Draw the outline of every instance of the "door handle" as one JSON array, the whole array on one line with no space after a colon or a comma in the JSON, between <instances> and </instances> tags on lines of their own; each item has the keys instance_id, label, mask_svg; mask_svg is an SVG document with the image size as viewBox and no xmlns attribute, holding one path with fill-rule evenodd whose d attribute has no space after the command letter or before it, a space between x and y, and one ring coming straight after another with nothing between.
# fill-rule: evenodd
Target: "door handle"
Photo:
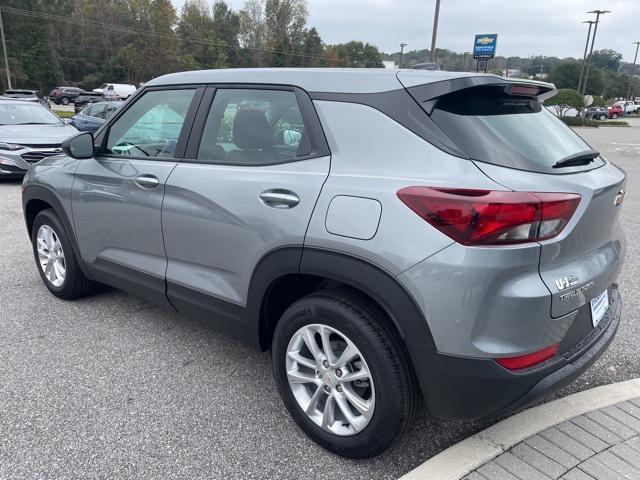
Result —
<instances>
[{"instance_id":1,"label":"door handle","mask_svg":"<svg viewBox=\"0 0 640 480\"><path fill-rule=\"evenodd\" d=\"M259 196L260 201L265 205L270 207L282 209L291 208L295 207L300 201L299 197L294 192L283 189L273 189L262 192Z\"/></svg>"},{"instance_id":2,"label":"door handle","mask_svg":"<svg viewBox=\"0 0 640 480\"><path fill-rule=\"evenodd\" d=\"M146 175L141 175L134 178L134 182L140 187L146 189L150 189L154 188L160 184L159 179L153 175L145 174Z\"/></svg>"}]
</instances>

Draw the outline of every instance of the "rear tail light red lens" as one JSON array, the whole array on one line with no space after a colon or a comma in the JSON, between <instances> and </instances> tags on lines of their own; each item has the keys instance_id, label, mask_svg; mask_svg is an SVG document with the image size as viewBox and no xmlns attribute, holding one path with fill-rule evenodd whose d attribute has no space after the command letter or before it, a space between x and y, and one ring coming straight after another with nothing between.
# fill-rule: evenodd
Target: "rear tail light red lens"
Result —
<instances>
[{"instance_id":1,"label":"rear tail light red lens","mask_svg":"<svg viewBox=\"0 0 640 480\"><path fill-rule=\"evenodd\" d=\"M397 192L398 198L423 219L454 240L465 245L499 245L532 242L551 238L559 234L569 221L581 201L580 195L571 193L546 193L435 188L421 186L406 187Z\"/></svg>"},{"instance_id":2,"label":"rear tail light red lens","mask_svg":"<svg viewBox=\"0 0 640 480\"><path fill-rule=\"evenodd\" d=\"M557 354L559 348L559 344L554 344L536 352L516 357L494 359L496 362L505 368L511 370L517 370L533 366L543 362L553 357Z\"/></svg>"}]
</instances>

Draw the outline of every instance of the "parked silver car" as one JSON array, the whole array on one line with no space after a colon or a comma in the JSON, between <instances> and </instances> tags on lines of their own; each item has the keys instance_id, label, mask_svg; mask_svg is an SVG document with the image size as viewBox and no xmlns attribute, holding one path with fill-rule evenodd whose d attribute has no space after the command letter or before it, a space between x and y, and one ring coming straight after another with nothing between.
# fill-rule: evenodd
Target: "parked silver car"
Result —
<instances>
[{"instance_id":1,"label":"parked silver car","mask_svg":"<svg viewBox=\"0 0 640 480\"><path fill-rule=\"evenodd\" d=\"M48 109L37 103L26 102L19 100L2 100L0 104L0 178L23 176L32 164L36 163L47 157L62 154L61 144L63 140L78 132L74 127L66 124L57 116Z\"/></svg>"},{"instance_id":2,"label":"parked silver car","mask_svg":"<svg viewBox=\"0 0 640 480\"><path fill-rule=\"evenodd\" d=\"M298 425L319 444L345 457L368 457L384 451L411 423L421 392L431 413L442 418L475 419L520 409L570 383L593 363L612 341L622 313L616 278L626 249L619 220L626 176L540 104L555 93L554 85L486 75L432 71L266 69L199 71L170 74L148 82L94 134L82 133L63 143L66 156L45 160L31 168L24 182L23 207L38 270L47 288L59 298L73 299L91 292L97 282L113 285L190 316L207 319L223 331L272 354L274 376L283 401Z\"/></svg>"}]
</instances>

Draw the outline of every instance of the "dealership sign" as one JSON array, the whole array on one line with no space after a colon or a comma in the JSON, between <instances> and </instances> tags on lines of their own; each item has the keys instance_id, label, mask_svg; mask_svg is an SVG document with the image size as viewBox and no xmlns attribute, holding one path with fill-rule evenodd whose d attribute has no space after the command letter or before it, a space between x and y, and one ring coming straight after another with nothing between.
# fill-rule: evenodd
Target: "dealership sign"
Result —
<instances>
[{"instance_id":1,"label":"dealership sign","mask_svg":"<svg viewBox=\"0 0 640 480\"><path fill-rule=\"evenodd\" d=\"M497 44L497 34L477 34L474 41L473 56L474 59L491 59L495 57L496 48Z\"/></svg>"}]
</instances>

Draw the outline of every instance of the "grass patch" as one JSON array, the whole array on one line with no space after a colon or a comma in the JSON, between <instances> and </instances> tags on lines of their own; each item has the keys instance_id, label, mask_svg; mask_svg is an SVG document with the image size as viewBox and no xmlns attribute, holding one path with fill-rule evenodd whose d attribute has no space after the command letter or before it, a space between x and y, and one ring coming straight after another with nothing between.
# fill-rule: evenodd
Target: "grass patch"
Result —
<instances>
[{"instance_id":1,"label":"grass patch","mask_svg":"<svg viewBox=\"0 0 640 480\"><path fill-rule=\"evenodd\" d=\"M52 110L53 112L61 118L70 118L74 116L75 114L76 113L72 111Z\"/></svg>"},{"instance_id":2,"label":"grass patch","mask_svg":"<svg viewBox=\"0 0 640 480\"><path fill-rule=\"evenodd\" d=\"M588 127L613 126L628 126L628 122L621 120L611 120L599 121L582 117L564 117L560 119L567 125L573 127L581 126Z\"/></svg>"},{"instance_id":3,"label":"grass patch","mask_svg":"<svg viewBox=\"0 0 640 480\"><path fill-rule=\"evenodd\" d=\"M599 122L600 126L628 126L628 122L627 121L619 120L611 120L607 121Z\"/></svg>"},{"instance_id":4,"label":"grass patch","mask_svg":"<svg viewBox=\"0 0 640 480\"><path fill-rule=\"evenodd\" d=\"M561 119L566 125L574 127L577 126L595 127L599 127L602 122L582 117L562 117Z\"/></svg>"}]
</instances>

